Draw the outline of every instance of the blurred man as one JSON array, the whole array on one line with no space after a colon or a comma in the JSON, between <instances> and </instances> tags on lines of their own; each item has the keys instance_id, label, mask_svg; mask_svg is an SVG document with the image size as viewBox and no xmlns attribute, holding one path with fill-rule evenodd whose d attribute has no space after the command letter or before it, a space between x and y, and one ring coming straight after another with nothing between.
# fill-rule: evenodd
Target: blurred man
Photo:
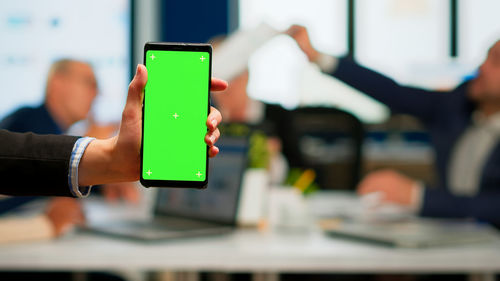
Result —
<instances>
[{"instance_id":1,"label":"blurred man","mask_svg":"<svg viewBox=\"0 0 500 281\"><path fill-rule=\"evenodd\" d=\"M265 118L266 105L259 101L250 98L247 93L247 88L249 77L248 69L246 69L240 73L235 73L234 78L232 78L227 88L223 94L216 93L211 95L212 98L217 105L223 116L225 122L235 122L253 124L260 124ZM225 35L219 35L210 39L209 42L212 46L215 54L227 39ZM218 66L214 66L215 69Z\"/></svg>"},{"instance_id":2,"label":"blurred man","mask_svg":"<svg viewBox=\"0 0 500 281\"><path fill-rule=\"evenodd\" d=\"M46 93L44 103L37 107L24 107L17 110L3 119L0 123L0 128L15 132L33 132L39 134L62 134L67 131L69 127L79 121L86 119L89 113L93 102L98 92L97 83L92 67L88 63L67 59L62 59L54 63L49 70L46 86ZM7 218L0 221L0 242L5 242L18 240L39 239L62 235L75 224L84 223L83 214L80 204L74 199L52 199L44 215L28 219L17 219ZM138 190L132 186L124 184L113 184L103 188L104 195L111 199L123 196L130 201L138 201ZM0 209L3 205L5 211L9 209L8 205L15 207L25 202L27 198L4 198L0 203ZM100 138L110 137L108 135L91 135Z\"/></svg>"},{"instance_id":3,"label":"blurred man","mask_svg":"<svg viewBox=\"0 0 500 281\"><path fill-rule=\"evenodd\" d=\"M282 154L282 146L283 134L286 130L282 124L286 122L289 111L278 105L267 104L249 97L247 89L249 78L249 71L246 69L230 80L227 89L222 93L215 93L211 95L214 102L224 117L224 122L229 123L239 123L250 124L266 132L269 136L267 143L267 149L269 152L269 159L268 168L271 183L280 184L284 181L288 170L288 166L286 160ZM215 52L225 40L225 36L218 36L213 38L209 41Z\"/></svg>"},{"instance_id":4,"label":"blurred man","mask_svg":"<svg viewBox=\"0 0 500 281\"><path fill-rule=\"evenodd\" d=\"M450 92L439 92L401 86L390 79L369 69L364 68L348 58L337 58L323 54L313 48L306 29L301 26L293 26L286 32L294 38L311 62L317 63L322 71L371 96L389 106L394 113L410 114L418 118L429 131L436 154L436 164L440 178L439 186L430 188L395 171L388 170L371 173L359 184L358 190L359 194L378 192L382 194L385 202L398 204L409 207L423 216L446 217L471 217L500 225L500 175L498 168L500 164L500 145L498 141L500 137L500 41L495 43L490 49L486 59L480 67L476 78L465 82Z\"/></svg>"},{"instance_id":5,"label":"blurred man","mask_svg":"<svg viewBox=\"0 0 500 281\"><path fill-rule=\"evenodd\" d=\"M91 66L87 63L68 59L64 59L56 62L51 67L47 78L45 99L43 104L34 108L24 107L9 115L0 122L0 128L18 132L32 132L40 134L61 134L67 131L70 126L77 122L86 119L89 112L93 101L97 94L97 82Z\"/></svg>"}]
</instances>

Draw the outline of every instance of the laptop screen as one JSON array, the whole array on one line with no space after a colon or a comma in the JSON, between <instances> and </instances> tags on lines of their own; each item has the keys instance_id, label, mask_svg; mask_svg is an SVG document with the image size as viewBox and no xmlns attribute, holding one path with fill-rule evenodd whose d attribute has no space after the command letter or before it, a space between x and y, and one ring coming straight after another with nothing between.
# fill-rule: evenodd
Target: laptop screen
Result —
<instances>
[{"instance_id":1,"label":"laptop screen","mask_svg":"<svg viewBox=\"0 0 500 281\"><path fill-rule=\"evenodd\" d=\"M207 189L169 189L165 188L159 189L157 201L155 210L156 214L174 215L182 217L204 220L234 225L235 221L240 187L242 180L243 173L247 166L248 138L223 135L216 145L221 149L217 157L210 159L208 184Z\"/></svg>"}]
</instances>

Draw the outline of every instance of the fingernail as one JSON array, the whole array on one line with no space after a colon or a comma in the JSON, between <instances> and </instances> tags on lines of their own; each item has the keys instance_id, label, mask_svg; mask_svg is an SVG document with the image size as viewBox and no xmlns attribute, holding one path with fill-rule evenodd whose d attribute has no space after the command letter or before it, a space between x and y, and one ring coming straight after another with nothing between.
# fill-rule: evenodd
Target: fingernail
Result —
<instances>
[{"instance_id":1,"label":"fingernail","mask_svg":"<svg viewBox=\"0 0 500 281\"><path fill-rule=\"evenodd\" d=\"M213 136L210 136L210 140L213 145L215 142L215 136L211 135Z\"/></svg>"},{"instance_id":2,"label":"fingernail","mask_svg":"<svg viewBox=\"0 0 500 281\"><path fill-rule=\"evenodd\" d=\"M139 63L136 68L136 76L139 70Z\"/></svg>"},{"instance_id":3,"label":"fingernail","mask_svg":"<svg viewBox=\"0 0 500 281\"><path fill-rule=\"evenodd\" d=\"M217 121L218 120L214 119L212 121L213 126L216 127L217 127Z\"/></svg>"}]
</instances>

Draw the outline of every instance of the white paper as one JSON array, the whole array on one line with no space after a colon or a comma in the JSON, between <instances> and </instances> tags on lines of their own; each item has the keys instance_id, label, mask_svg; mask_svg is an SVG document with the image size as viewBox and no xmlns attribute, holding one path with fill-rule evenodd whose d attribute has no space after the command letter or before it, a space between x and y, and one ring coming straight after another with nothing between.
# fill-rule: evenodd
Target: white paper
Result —
<instances>
[{"instance_id":1,"label":"white paper","mask_svg":"<svg viewBox=\"0 0 500 281\"><path fill-rule=\"evenodd\" d=\"M219 78L229 81L245 71L248 66L248 62L251 55L255 51L269 40L281 33L264 23L252 30L240 31L236 32L229 37L214 51L213 55L212 68L213 76Z\"/></svg>"},{"instance_id":2,"label":"white paper","mask_svg":"<svg viewBox=\"0 0 500 281\"><path fill-rule=\"evenodd\" d=\"M304 67L299 84L299 95L301 99L300 106L307 106L315 105L322 106L330 106L347 111L358 117L362 121L366 123L376 123L381 122L387 119L389 115L389 109L381 103L351 87L330 75L322 73L317 65L310 63Z\"/></svg>"}]
</instances>

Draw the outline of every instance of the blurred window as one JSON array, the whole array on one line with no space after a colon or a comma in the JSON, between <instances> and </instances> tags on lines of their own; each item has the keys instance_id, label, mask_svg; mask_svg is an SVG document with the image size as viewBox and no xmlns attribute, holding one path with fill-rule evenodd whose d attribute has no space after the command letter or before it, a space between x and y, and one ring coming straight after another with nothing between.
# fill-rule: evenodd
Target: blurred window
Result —
<instances>
[{"instance_id":1,"label":"blurred window","mask_svg":"<svg viewBox=\"0 0 500 281\"><path fill-rule=\"evenodd\" d=\"M423 72L447 61L449 57L450 27L450 1L423 0L355 0L355 57L361 64L390 76L399 82L411 84L425 84L418 81L427 81L426 77L414 74L418 72Z\"/></svg>"},{"instance_id":2,"label":"blurred window","mask_svg":"<svg viewBox=\"0 0 500 281\"><path fill-rule=\"evenodd\" d=\"M496 41L500 39L500 22L498 14L500 10L500 1L496 0L458 0L458 51L459 59L464 62L472 65L476 68L485 58L488 50Z\"/></svg>"},{"instance_id":3,"label":"blurred window","mask_svg":"<svg viewBox=\"0 0 500 281\"><path fill-rule=\"evenodd\" d=\"M308 28L312 43L316 48L324 52L334 55L340 55L347 52L347 0L310 0L306 1L300 0L239 0L239 28L243 29L247 29L255 27L263 21L278 30L286 30L291 24L299 24Z\"/></svg>"},{"instance_id":4,"label":"blurred window","mask_svg":"<svg viewBox=\"0 0 500 281\"><path fill-rule=\"evenodd\" d=\"M0 118L19 107L25 105L36 105L43 100L47 75L51 63L60 58L72 58L90 62L93 66L98 80L99 94L94 107L94 115L98 121L119 121L130 77L131 23L131 0L75 0L71 1L55 0L19 0L17 1L3 1L0 11L0 32L2 44L0 44L0 82L2 89L0 107Z\"/></svg>"}]
</instances>

